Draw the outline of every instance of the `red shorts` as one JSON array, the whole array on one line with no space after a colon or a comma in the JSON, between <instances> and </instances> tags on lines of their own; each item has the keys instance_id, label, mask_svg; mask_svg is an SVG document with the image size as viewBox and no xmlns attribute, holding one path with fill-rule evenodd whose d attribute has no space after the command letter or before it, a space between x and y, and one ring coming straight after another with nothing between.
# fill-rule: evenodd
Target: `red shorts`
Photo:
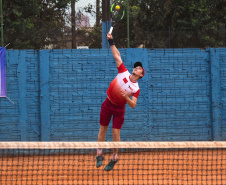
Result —
<instances>
[{"instance_id":1,"label":"red shorts","mask_svg":"<svg viewBox=\"0 0 226 185\"><path fill-rule=\"evenodd\" d=\"M106 99L103 103L101 107L100 118L100 125L104 126L108 126L110 122L112 115L113 117L113 123L112 128L119 129L121 129L124 122L125 108L125 106L123 107L113 104L107 97Z\"/></svg>"}]
</instances>

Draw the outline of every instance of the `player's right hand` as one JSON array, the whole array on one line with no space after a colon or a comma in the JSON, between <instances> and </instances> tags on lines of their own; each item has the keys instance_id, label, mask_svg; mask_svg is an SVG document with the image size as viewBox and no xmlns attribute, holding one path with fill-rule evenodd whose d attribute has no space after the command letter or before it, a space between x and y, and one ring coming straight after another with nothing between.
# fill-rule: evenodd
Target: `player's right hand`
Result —
<instances>
[{"instance_id":1,"label":"player's right hand","mask_svg":"<svg viewBox=\"0 0 226 185\"><path fill-rule=\"evenodd\" d=\"M113 39L113 37L109 32L107 35L107 40L112 39Z\"/></svg>"}]
</instances>

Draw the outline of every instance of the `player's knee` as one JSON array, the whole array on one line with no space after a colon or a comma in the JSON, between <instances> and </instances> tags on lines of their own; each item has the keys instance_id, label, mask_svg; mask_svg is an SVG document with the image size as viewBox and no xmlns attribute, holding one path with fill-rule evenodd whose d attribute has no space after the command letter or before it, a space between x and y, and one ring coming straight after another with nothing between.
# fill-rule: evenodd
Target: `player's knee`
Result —
<instances>
[{"instance_id":1,"label":"player's knee","mask_svg":"<svg viewBox=\"0 0 226 185\"><path fill-rule=\"evenodd\" d=\"M101 135L105 135L107 131L107 128L103 127L100 127L99 135L100 134Z\"/></svg>"},{"instance_id":2,"label":"player's knee","mask_svg":"<svg viewBox=\"0 0 226 185\"><path fill-rule=\"evenodd\" d=\"M116 129L113 129L112 132L114 138L118 138L120 135L120 130Z\"/></svg>"}]
</instances>

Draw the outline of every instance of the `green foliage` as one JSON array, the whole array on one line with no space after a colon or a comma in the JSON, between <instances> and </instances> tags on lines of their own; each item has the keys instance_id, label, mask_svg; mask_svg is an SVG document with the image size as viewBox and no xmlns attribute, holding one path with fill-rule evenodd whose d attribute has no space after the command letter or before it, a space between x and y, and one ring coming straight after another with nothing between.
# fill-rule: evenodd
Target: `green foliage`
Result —
<instances>
[{"instance_id":1,"label":"green foliage","mask_svg":"<svg viewBox=\"0 0 226 185\"><path fill-rule=\"evenodd\" d=\"M93 31L87 31L86 29L78 30L77 33L79 35L83 35L83 43L81 43L82 45L89 46L90 50L92 48L102 48L102 38L101 27L99 26L94 26L92 30Z\"/></svg>"},{"instance_id":2,"label":"green foliage","mask_svg":"<svg viewBox=\"0 0 226 185\"><path fill-rule=\"evenodd\" d=\"M171 47L222 47L224 34L223 29L226 22L226 18L225 14L226 10L226 2L219 0L134 0L130 2L130 43L131 47L137 47L141 45L151 48L168 47L169 45L169 27L170 29ZM114 30L114 36L118 47L126 47L126 23L126 16ZM126 6L126 0L121 2Z\"/></svg>"},{"instance_id":3,"label":"green foliage","mask_svg":"<svg viewBox=\"0 0 226 185\"><path fill-rule=\"evenodd\" d=\"M224 44L224 29L226 22L226 0L130 0L130 20L129 24L130 30L130 46L135 47L160 48L165 48L169 47L169 41L172 47L222 47ZM7 48L28 49L41 49L55 42L59 47L64 48L65 41L63 41L65 30L69 33L71 28L67 26L70 22L66 23L66 18L67 10L72 0L8 0L3 2L4 24L4 40L5 44L11 43ZM95 25L93 29L84 29L75 31L84 41L83 45L87 45L91 48L101 48L101 39L102 35L100 25ZM118 23L114 29L113 34L117 47L127 47L127 12L124 19ZM95 7L90 4L82 10L93 15L96 13ZM127 0L118 0L126 7ZM80 0L73 0L76 2Z\"/></svg>"},{"instance_id":4,"label":"green foliage","mask_svg":"<svg viewBox=\"0 0 226 185\"><path fill-rule=\"evenodd\" d=\"M97 12L94 11L94 9L93 5L89 3L87 7L84 7L85 12L90 14L93 15Z\"/></svg>"},{"instance_id":5,"label":"green foliage","mask_svg":"<svg viewBox=\"0 0 226 185\"><path fill-rule=\"evenodd\" d=\"M8 0L3 2L4 24L4 39L6 44L9 43L11 44L7 48L24 49L40 49L53 43L53 39L57 39L63 37L63 30L65 26L65 21L66 9L70 1L68 0L25 0L21 1L17 0Z\"/></svg>"}]
</instances>

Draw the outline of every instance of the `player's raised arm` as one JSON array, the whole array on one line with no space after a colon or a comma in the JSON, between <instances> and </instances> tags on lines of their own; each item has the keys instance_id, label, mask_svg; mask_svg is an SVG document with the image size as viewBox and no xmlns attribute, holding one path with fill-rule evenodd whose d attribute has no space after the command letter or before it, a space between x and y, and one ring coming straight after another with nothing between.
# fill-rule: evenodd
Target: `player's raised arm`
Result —
<instances>
[{"instance_id":1,"label":"player's raised arm","mask_svg":"<svg viewBox=\"0 0 226 185\"><path fill-rule=\"evenodd\" d=\"M107 37L109 44L110 44L114 59L115 59L117 66L118 68L122 63L122 62L120 54L114 43L113 38L111 34L108 34Z\"/></svg>"}]
</instances>

